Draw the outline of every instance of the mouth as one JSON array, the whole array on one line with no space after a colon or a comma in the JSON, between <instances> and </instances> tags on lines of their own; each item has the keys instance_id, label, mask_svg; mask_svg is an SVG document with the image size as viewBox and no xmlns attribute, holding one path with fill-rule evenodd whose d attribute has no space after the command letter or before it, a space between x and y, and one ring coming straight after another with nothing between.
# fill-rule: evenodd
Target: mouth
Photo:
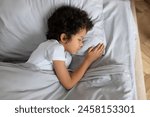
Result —
<instances>
[{"instance_id":1,"label":"mouth","mask_svg":"<svg viewBox=\"0 0 150 117\"><path fill-rule=\"evenodd\" d=\"M75 54L81 49L77 49L77 50L72 53Z\"/></svg>"},{"instance_id":2,"label":"mouth","mask_svg":"<svg viewBox=\"0 0 150 117\"><path fill-rule=\"evenodd\" d=\"M81 48L80 46L78 49L78 52Z\"/></svg>"},{"instance_id":3,"label":"mouth","mask_svg":"<svg viewBox=\"0 0 150 117\"><path fill-rule=\"evenodd\" d=\"M72 54L76 54L81 48L77 48L77 49L71 52Z\"/></svg>"},{"instance_id":4,"label":"mouth","mask_svg":"<svg viewBox=\"0 0 150 117\"><path fill-rule=\"evenodd\" d=\"M76 51L76 54L80 49L82 48L78 48Z\"/></svg>"}]
</instances>

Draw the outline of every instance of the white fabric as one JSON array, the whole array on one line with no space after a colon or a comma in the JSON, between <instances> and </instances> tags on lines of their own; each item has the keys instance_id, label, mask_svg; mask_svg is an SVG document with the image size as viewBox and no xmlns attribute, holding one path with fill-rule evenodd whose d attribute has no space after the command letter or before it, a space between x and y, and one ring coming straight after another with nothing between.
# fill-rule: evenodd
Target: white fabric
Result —
<instances>
[{"instance_id":1,"label":"white fabric","mask_svg":"<svg viewBox=\"0 0 150 117\"><path fill-rule=\"evenodd\" d=\"M43 70L53 70L53 60L56 60L65 61L65 64L67 68L71 62L71 58L72 58L70 54L64 50L63 44L62 46L57 40L48 40L48 41L41 43L38 47L31 55L28 61L26 62L29 63L33 64Z\"/></svg>"},{"instance_id":2,"label":"white fabric","mask_svg":"<svg viewBox=\"0 0 150 117\"><path fill-rule=\"evenodd\" d=\"M60 6L65 5L70 5L78 7L86 11L89 15L94 23L94 25L93 29L89 32L88 33L85 39L84 45L80 51L79 50L78 54L84 54L85 51L91 46L96 45L100 42L104 42L105 44L105 37L103 19L103 0L0 0L0 61L8 61L12 60L16 61L26 61L31 54L37 47L40 43L46 41L46 37L45 35L47 31L47 20L50 15L54 12L54 10Z\"/></svg>"}]
</instances>

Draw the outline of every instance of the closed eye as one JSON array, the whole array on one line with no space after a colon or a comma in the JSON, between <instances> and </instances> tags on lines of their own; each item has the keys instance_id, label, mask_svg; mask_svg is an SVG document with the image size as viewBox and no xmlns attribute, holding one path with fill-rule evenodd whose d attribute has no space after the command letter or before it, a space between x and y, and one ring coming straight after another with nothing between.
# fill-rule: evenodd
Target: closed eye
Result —
<instances>
[{"instance_id":1,"label":"closed eye","mask_svg":"<svg viewBox=\"0 0 150 117\"><path fill-rule=\"evenodd\" d=\"M84 41L82 39L78 39L78 41Z\"/></svg>"}]
</instances>

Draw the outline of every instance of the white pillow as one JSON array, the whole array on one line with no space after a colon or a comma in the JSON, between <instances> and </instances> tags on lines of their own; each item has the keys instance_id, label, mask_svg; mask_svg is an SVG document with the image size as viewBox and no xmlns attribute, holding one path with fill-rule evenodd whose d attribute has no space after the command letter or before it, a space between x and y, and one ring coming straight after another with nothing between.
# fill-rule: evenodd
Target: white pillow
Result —
<instances>
[{"instance_id":1,"label":"white pillow","mask_svg":"<svg viewBox=\"0 0 150 117\"><path fill-rule=\"evenodd\" d=\"M86 36L84 45L83 48L77 53L80 55L84 54L85 51L91 46L95 45L101 41L105 43L106 43L105 39L105 35L103 25L103 0L29 0L0 0L0 61L26 61L34 49L42 42L46 40L46 36L45 35L47 31L47 20L49 16L53 13L56 8L62 5L66 4L75 6L83 9L86 10L90 17L92 17L93 23L94 21L94 26L92 30L88 32L87 36Z\"/></svg>"},{"instance_id":2,"label":"white pillow","mask_svg":"<svg viewBox=\"0 0 150 117\"><path fill-rule=\"evenodd\" d=\"M88 48L92 46L96 46L99 43L104 43L105 46L106 44L106 39L104 29L103 12L103 0L80 0L80 2L76 2L76 0L69 0L71 1L71 5L73 5L77 7L81 8L86 11L87 11L87 12L91 18L94 24L94 25L93 29L88 32L84 40L84 45L79 51L77 54L78 55L84 55L84 54L87 50Z\"/></svg>"}]
</instances>

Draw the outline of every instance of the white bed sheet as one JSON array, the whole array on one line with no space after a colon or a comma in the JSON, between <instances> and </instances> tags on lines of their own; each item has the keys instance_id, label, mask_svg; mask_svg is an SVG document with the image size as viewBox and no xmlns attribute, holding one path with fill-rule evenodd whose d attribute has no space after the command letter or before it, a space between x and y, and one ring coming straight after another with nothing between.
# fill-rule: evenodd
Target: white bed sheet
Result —
<instances>
[{"instance_id":1,"label":"white bed sheet","mask_svg":"<svg viewBox=\"0 0 150 117\"><path fill-rule=\"evenodd\" d=\"M122 39L127 40L127 43L129 47L129 59L127 62L129 65L129 67L132 79L132 84L134 89L133 91L134 95L134 99L137 99L136 83L135 76L135 57L136 45L136 41L137 31L132 9L131 8L131 0L104 0L104 12L103 10L104 16L104 20L105 24L104 25L106 37L106 39L116 38L120 38L120 40ZM118 54L119 52L120 47L116 47L116 53L118 49ZM123 55L123 57L126 57L128 55Z\"/></svg>"}]
</instances>

